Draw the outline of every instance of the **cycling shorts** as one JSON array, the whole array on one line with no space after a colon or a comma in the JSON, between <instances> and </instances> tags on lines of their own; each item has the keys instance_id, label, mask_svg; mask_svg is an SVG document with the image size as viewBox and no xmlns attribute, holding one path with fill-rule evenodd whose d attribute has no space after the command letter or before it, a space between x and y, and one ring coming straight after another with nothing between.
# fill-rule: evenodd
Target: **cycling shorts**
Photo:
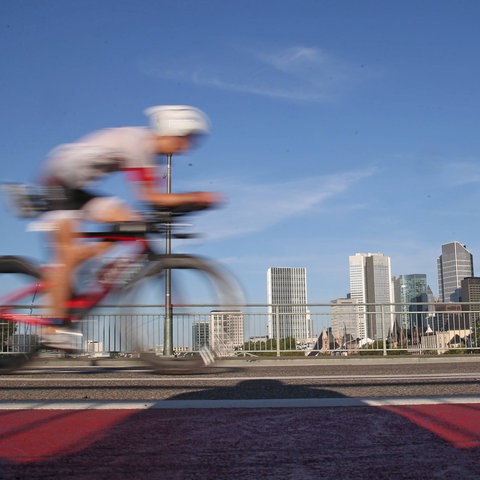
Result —
<instances>
[{"instance_id":1,"label":"cycling shorts","mask_svg":"<svg viewBox=\"0 0 480 480\"><path fill-rule=\"evenodd\" d=\"M87 203L95 198L103 196L86 190L77 188L71 188L64 185L49 185L44 187L43 191L47 206L47 211L66 210L81 210Z\"/></svg>"}]
</instances>

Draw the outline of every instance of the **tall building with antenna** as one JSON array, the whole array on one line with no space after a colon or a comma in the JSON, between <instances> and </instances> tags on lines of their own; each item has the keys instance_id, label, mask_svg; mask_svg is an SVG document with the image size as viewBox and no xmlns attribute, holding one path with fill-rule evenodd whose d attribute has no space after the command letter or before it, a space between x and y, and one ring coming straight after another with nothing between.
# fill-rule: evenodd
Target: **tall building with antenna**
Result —
<instances>
[{"instance_id":1,"label":"tall building with antenna","mask_svg":"<svg viewBox=\"0 0 480 480\"><path fill-rule=\"evenodd\" d=\"M474 276L473 267L473 255L467 250L466 246L456 241L441 245L442 252L437 260L438 278L439 294L441 302L459 302L461 295L461 283L464 278Z\"/></svg>"}]
</instances>

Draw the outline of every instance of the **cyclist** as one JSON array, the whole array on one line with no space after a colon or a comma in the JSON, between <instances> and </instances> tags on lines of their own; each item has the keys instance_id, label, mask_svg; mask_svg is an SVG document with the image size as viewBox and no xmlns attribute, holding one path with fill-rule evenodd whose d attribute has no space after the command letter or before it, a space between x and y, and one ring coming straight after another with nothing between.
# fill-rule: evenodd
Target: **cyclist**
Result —
<instances>
[{"instance_id":1,"label":"cyclist","mask_svg":"<svg viewBox=\"0 0 480 480\"><path fill-rule=\"evenodd\" d=\"M220 203L221 195L209 192L164 193L160 190L156 176L156 155L177 154L187 151L192 147L196 137L209 132L209 120L203 112L191 106L152 106L144 112L150 117L150 127L121 127L97 131L73 143L60 145L51 152L44 163L41 182L44 189L49 210L42 219L51 231L52 265L46 272L46 279L50 284L51 314L61 324L66 315L65 304L71 294L73 271L87 259L105 252L112 244L105 242L79 242L78 221L85 220L97 222L119 222L139 219L139 214L117 197L100 195L91 189L95 181L113 172L124 171L133 187L138 199L154 206L173 208L189 205L202 209ZM68 331L60 328L47 330L41 342L48 347L74 351L76 342Z\"/></svg>"}]
</instances>

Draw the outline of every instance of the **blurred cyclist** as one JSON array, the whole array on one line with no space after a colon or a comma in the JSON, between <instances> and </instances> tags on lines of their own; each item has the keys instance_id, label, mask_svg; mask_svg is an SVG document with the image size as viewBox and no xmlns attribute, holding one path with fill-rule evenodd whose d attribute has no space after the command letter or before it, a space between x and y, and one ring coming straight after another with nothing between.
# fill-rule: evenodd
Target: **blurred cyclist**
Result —
<instances>
[{"instance_id":1,"label":"blurred cyclist","mask_svg":"<svg viewBox=\"0 0 480 480\"><path fill-rule=\"evenodd\" d=\"M45 163L41 182L46 192L49 211L43 217L49 224L53 252L52 267L47 270L46 278L51 284L50 291L52 308L51 315L61 321L66 317L65 304L72 292L73 270L88 259L104 252L112 245L108 242L79 242L78 221L87 220L98 222L119 222L139 219L139 215L117 197L100 195L91 190L92 184L100 178L113 172L124 171L139 200L158 207L173 208L189 205L205 208L221 202L220 194L205 192L177 193L163 193L159 190L156 174L156 154L179 154L190 149L196 136L209 133L209 121L205 114L196 108L188 106L155 106L145 111L150 118L150 127L125 127L108 129L95 132L73 143L61 145L51 152ZM74 349L71 337L66 330L49 329L43 337L43 344L51 348Z\"/></svg>"}]
</instances>

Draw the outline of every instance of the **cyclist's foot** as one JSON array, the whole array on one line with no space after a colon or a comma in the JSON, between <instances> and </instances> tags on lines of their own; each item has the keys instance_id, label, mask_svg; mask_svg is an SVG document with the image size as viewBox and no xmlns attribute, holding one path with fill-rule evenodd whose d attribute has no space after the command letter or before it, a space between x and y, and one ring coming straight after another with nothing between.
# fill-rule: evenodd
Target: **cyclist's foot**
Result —
<instances>
[{"instance_id":1,"label":"cyclist's foot","mask_svg":"<svg viewBox=\"0 0 480 480\"><path fill-rule=\"evenodd\" d=\"M42 336L41 342L42 346L48 349L61 350L67 352L72 353L76 352L80 350L79 342L83 336L81 333L67 330L61 330L57 329L54 334L47 334Z\"/></svg>"},{"instance_id":2,"label":"cyclist's foot","mask_svg":"<svg viewBox=\"0 0 480 480\"><path fill-rule=\"evenodd\" d=\"M207 366L211 364L215 361L215 357L213 352L209 347L205 346L203 346L199 351L201 357L206 367Z\"/></svg>"}]
</instances>

